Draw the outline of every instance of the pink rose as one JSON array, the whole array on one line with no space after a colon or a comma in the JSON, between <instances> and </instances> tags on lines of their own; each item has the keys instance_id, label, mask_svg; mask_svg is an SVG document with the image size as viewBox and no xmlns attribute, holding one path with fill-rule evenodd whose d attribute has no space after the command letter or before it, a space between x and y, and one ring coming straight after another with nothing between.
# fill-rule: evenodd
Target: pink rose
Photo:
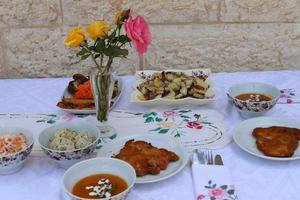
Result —
<instances>
[{"instance_id":1,"label":"pink rose","mask_svg":"<svg viewBox=\"0 0 300 200\"><path fill-rule=\"evenodd\" d=\"M223 199L223 198L225 194L224 190L221 188L214 188L209 191L209 195L212 197L215 197L217 199Z\"/></svg>"},{"instance_id":2,"label":"pink rose","mask_svg":"<svg viewBox=\"0 0 300 200\"><path fill-rule=\"evenodd\" d=\"M287 99L287 103L293 103L293 100L289 98Z\"/></svg>"},{"instance_id":3,"label":"pink rose","mask_svg":"<svg viewBox=\"0 0 300 200\"><path fill-rule=\"evenodd\" d=\"M147 23L142 16L138 16L133 20L132 17L130 17L126 20L124 24L125 30L127 34L128 38L129 38L132 40L133 44L137 51L139 55L140 55L144 54L147 50L147 48L151 41L151 34Z\"/></svg>"},{"instance_id":4,"label":"pink rose","mask_svg":"<svg viewBox=\"0 0 300 200\"><path fill-rule=\"evenodd\" d=\"M200 129L204 128L203 127L203 125L197 121L188 121L186 126L189 128Z\"/></svg>"},{"instance_id":5,"label":"pink rose","mask_svg":"<svg viewBox=\"0 0 300 200\"><path fill-rule=\"evenodd\" d=\"M201 194L197 196L197 200L204 200L205 199L205 195Z\"/></svg>"},{"instance_id":6,"label":"pink rose","mask_svg":"<svg viewBox=\"0 0 300 200\"><path fill-rule=\"evenodd\" d=\"M163 113L163 117L167 118L172 117L174 118L179 116L176 112L172 111L166 111L164 112Z\"/></svg>"}]
</instances>

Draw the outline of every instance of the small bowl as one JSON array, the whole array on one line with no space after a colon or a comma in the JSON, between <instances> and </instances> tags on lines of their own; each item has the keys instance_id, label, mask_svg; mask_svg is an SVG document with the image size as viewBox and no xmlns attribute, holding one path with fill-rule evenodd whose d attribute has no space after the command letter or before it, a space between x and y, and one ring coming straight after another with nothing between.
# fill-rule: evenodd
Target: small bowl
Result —
<instances>
[{"instance_id":1,"label":"small bowl","mask_svg":"<svg viewBox=\"0 0 300 200\"><path fill-rule=\"evenodd\" d=\"M27 142L27 148L22 151L17 152L17 153L5 155L0 156L0 173L1 175L5 175L14 173L18 171L24 166L24 162L27 158L31 152L33 147L34 142L33 138L33 134L29 131L25 129L18 127L1 127L0 130L0 135L11 134L22 133L25 135Z\"/></svg>"},{"instance_id":2,"label":"small bowl","mask_svg":"<svg viewBox=\"0 0 300 200\"><path fill-rule=\"evenodd\" d=\"M72 165L83 160L91 157L95 149L99 139L100 139L100 133L99 129L95 126L85 122L79 121L71 121L73 122L68 122L55 125L52 126L47 128L41 132L38 138L38 141L43 151L62 168L66 169ZM89 145L79 149L62 151L51 149L48 147L50 138L56 131L60 129L63 129L66 128L73 130L77 132L83 131L88 133L96 139L90 144Z\"/></svg>"},{"instance_id":3,"label":"small bowl","mask_svg":"<svg viewBox=\"0 0 300 200\"><path fill-rule=\"evenodd\" d=\"M73 194L72 193L72 189L75 184L81 179L94 174L112 174L120 177L124 179L128 184L128 188L124 191L116 195L112 196L108 198L103 198L100 200L124 200L132 188L136 180L136 175L135 171L133 167L127 163L121 160L113 158L103 158L97 157L99 158L95 158L80 162L73 166L68 169L65 173L63 177L63 186L65 191L69 197L73 200L87 200L89 199L79 197Z\"/></svg>"},{"instance_id":4,"label":"small bowl","mask_svg":"<svg viewBox=\"0 0 300 200\"><path fill-rule=\"evenodd\" d=\"M265 83L253 82L246 82L248 83L243 83L237 84L231 87L228 92L227 95L229 99L229 100L235 107L241 115L243 117L247 118L252 117L256 117L264 114L273 108L276 104L280 96L280 92L279 89L274 86ZM272 99L268 101L258 102L249 102L237 99L236 96L245 93L258 93L274 97Z\"/></svg>"}]
</instances>

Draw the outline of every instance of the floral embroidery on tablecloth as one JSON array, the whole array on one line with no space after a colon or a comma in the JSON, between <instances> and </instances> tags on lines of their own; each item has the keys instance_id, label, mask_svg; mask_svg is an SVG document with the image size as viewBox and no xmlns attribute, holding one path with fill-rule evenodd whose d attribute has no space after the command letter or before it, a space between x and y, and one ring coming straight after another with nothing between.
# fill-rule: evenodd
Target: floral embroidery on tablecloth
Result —
<instances>
[{"instance_id":1,"label":"floral embroidery on tablecloth","mask_svg":"<svg viewBox=\"0 0 300 200\"><path fill-rule=\"evenodd\" d=\"M219 186L216 184L211 181L213 180L209 180L207 185L203 187L206 189L206 192L202 194L198 194L197 199L198 200L236 200L238 199L236 193L235 195L235 190L233 185L223 185Z\"/></svg>"},{"instance_id":2,"label":"floral embroidery on tablecloth","mask_svg":"<svg viewBox=\"0 0 300 200\"><path fill-rule=\"evenodd\" d=\"M145 113L141 116L144 118L144 123L148 124L152 123L156 124L156 128L149 130L152 132L156 132L160 134L170 134L171 136L178 137L184 136L186 133L187 129L197 129L200 131L203 127L205 125L210 126L214 128L216 128L213 124L213 123L206 119L208 117L202 116L200 115L202 114L193 114L192 110L182 109L172 109L174 110L169 110L162 112L153 112L155 111Z\"/></svg>"},{"instance_id":3,"label":"floral embroidery on tablecloth","mask_svg":"<svg viewBox=\"0 0 300 200\"><path fill-rule=\"evenodd\" d=\"M295 103L296 93L295 89L289 88L285 89L280 90L280 97L282 100L283 98L285 102L289 104L290 103Z\"/></svg>"},{"instance_id":4,"label":"floral embroidery on tablecloth","mask_svg":"<svg viewBox=\"0 0 300 200\"><path fill-rule=\"evenodd\" d=\"M56 123L59 119L58 115L54 114L41 114L40 120L39 118L36 122L39 123L45 123L52 124Z\"/></svg>"}]
</instances>

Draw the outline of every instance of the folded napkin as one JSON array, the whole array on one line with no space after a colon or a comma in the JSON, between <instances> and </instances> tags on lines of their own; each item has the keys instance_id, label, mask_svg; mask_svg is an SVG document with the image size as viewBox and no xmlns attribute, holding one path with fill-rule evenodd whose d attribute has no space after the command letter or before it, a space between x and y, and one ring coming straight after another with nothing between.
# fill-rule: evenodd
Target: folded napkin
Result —
<instances>
[{"instance_id":1,"label":"folded napkin","mask_svg":"<svg viewBox=\"0 0 300 200\"><path fill-rule=\"evenodd\" d=\"M292 88L287 88L289 89L284 89L280 90L280 97L278 101L278 103L287 104L296 103L300 103L300 95L296 95L298 94L296 90Z\"/></svg>"},{"instance_id":2,"label":"folded napkin","mask_svg":"<svg viewBox=\"0 0 300 200\"><path fill-rule=\"evenodd\" d=\"M207 165L196 163L192 163L192 172L194 187L195 194L196 196L196 200L238 200L236 193L232 180L230 172L225 166L217 165Z\"/></svg>"}]
</instances>

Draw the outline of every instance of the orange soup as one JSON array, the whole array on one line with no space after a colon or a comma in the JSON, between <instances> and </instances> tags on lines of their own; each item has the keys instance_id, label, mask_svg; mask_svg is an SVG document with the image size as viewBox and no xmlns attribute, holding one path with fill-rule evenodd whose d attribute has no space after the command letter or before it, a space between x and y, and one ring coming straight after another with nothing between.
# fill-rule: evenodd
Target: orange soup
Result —
<instances>
[{"instance_id":1,"label":"orange soup","mask_svg":"<svg viewBox=\"0 0 300 200\"><path fill-rule=\"evenodd\" d=\"M111 196L117 195L118 194L124 191L128 188L128 185L126 181L122 178L118 176L111 174L95 174L86 177L80 180L73 186L72 190L72 194L73 194L79 197L91 199L104 198L110 197L106 196L108 191L109 192Z\"/></svg>"},{"instance_id":2,"label":"orange soup","mask_svg":"<svg viewBox=\"0 0 300 200\"><path fill-rule=\"evenodd\" d=\"M266 95L258 93L244 93L239 95L238 95L234 98L244 101L255 102L259 102L268 101L272 100L273 97Z\"/></svg>"}]
</instances>

